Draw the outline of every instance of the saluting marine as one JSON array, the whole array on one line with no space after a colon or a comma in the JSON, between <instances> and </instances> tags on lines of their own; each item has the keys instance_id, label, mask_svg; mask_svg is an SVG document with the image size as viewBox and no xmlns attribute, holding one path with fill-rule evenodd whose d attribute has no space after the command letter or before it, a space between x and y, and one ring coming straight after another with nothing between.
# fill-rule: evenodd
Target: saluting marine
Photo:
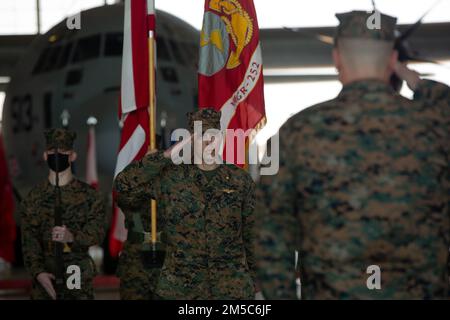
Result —
<instances>
[{"instance_id":1,"label":"saluting marine","mask_svg":"<svg viewBox=\"0 0 450 320\"><path fill-rule=\"evenodd\" d=\"M370 29L365 25L371 13L356 11L337 15L339 20L333 56L343 88L337 98L306 109L288 120L280 132L280 171L275 177L263 176L258 192L261 202L260 208L266 216L261 221L257 260L262 289L266 297L295 299L294 250L299 249L302 289L302 297L308 299L415 299L448 297L449 219L450 189L449 164L449 87L428 81L411 80L412 73L397 61L397 52L393 50L396 19L381 14L381 29ZM394 71L415 90L416 101L411 101L401 96L390 87L389 78ZM370 290L368 284L371 273L379 266L381 282Z\"/></svg>"},{"instance_id":2,"label":"saluting marine","mask_svg":"<svg viewBox=\"0 0 450 320\"><path fill-rule=\"evenodd\" d=\"M49 173L48 180L34 187L21 204L22 244L25 265L31 274L33 281L31 299L94 299L92 281L96 273L94 262L88 254L88 247L102 243L104 235L105 211L103 199L99 195L92 187L74 177L71 170L71 164L76 160L76 154L73 150L73 144L76 134L65 129L52 129L45 132L46 146L44 157L49 166ZM80 272L80 286L67 286L68 277L79 269ZM59 218L62 224L54 224Z\"/></svg>"},{"instance_id":3,"label":"saluting marine","mask_svg":"<svg viewBox=\"0 0 450 320\"><path fill-rule=\"evenodd\" d=\"M253 249L254 229L254 184L249 174L234 165L222 164L185 164L175 165L170 158L170 150L164 153L160 151L152 151L140 161L134 162L118 175L115 181L115 186L118 193L118 203L121 208L133 207L135 203L149 202L152 197L158 204L158 217L162 222L166 245L166 257L155 290L156 295L163 299L253 299L255 294L254 283L255 278ZM192 129L195 121L202 121L203 130L220 128L220 113L210 109L203 109L189 116ZM204 142L201 137L194 137L192 142L199 141L203 147L202 152L211 142Z\"/></svg>"}]
</instances>

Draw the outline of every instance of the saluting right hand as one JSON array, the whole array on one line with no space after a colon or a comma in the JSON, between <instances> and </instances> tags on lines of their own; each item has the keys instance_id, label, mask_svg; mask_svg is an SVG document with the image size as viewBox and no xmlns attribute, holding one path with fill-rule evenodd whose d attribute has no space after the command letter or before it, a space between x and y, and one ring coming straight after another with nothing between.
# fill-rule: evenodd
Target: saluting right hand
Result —
<instances>
[{"instance_id":1,"label":"saluting right hand","mask_svg":"<svg viewBox=\"0 0 450 320\"><path fill-rule=\"evenodd\" d=\"M179 154L185 145L191 143L192 139L192 135L189 136L189 137L178 142L165 151L164 152L164 157L168 159L171 159L172 157L172 153L177 154Z\"/></svg>"},{"instance_id":2,"label":"saluting right hand","mask_svg":"<svg viewBox=\"0 0 450 320\"><path fill-rule=\"evenodd\" d=\"M56 300L56 292L51 281L56 279L54 275L50 273L43 272L39 274L38 274L36 278L38 281L46 291L53 300Z\"/></svg>"},{"instance_id":3,"label":"saluting right hand","mask_svg":"<svg viewBox=\"0 0 450 320\"><path fill-rule=\"evenodd\" d=\"M420 74L413 70L409 69L407 65L401 62L397 62L397 63L394 70L398 77L406 82L409 88L413 91L415 91L420 81L421 81Z\"/></svg>"},{"instance_id":4,"label":"saluting right hand","mask_svg":"<svg viewBox=\"0 0 450 320\"><path fill-rule=\"evenodd\" d=\"M158 152L158 149L151 149L153 150L148 150L146 154L144 155L147 156L154 154Z\"/></svg>"},{"instance_id":5,"label":"saluting right hand","mask_svg":"<svg viewBox=\"0 0 450 320\"><path fill-rule=\"evenodd\" d=\"M188 138L183 140L173 145L168 149L164 151L163 156L168 159L172 159L171 158L172 151L173 152L177 154L181 151L186 144L190 143L192 139L192 135ZM147 152L145 156L153 155L154 154L158 152L158 149L152 149Z\"/></svg>"}]
</instances>

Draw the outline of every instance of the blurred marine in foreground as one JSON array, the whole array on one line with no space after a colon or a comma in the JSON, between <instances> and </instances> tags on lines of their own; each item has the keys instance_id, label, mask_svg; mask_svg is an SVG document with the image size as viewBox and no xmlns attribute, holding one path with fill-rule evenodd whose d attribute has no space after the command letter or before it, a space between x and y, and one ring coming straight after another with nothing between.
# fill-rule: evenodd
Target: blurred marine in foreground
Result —
<instances>
[{"instance_id":1,"label":"blurred marine in foreground","mask_svg":"<svg viewBox=\"0 0 450 320\"><path fill-rule=\"evenodd\" d=\"M309 108L291 118L280 130L280 170L277 176L263 176L260 183L258 209L262 214L258 245L258 274L266 298L296 299L294 260L295 249L300 252L300 274L302 286L302 297L308 299L427 299L448 297L448 286L450 178L449 173L450 137L449 132L450 88L438 83L419 79L417 74L398 63L397 52L393 50L396 19L381 14L381 29L368 29L367 24L370 13L356 11L337 15L339 20L333 56L343 88L337 98ZM389 79L394 71L416 92L414 102L402 97L389 86Z\"/></svg>"},{"instance_id":2,"label":"blurred marine in foreground","mask_svg":"<svg viewBox=\"0 0 450 320\"><path fill-rule=\"evenodd\" d=\"M46 142L46 149L44 157L49 167L49 173L48 180L43 182L32 189L21 205L22 238L25 265L29 271L33 279L31 299L94 299L92 281L96 272L93 260L87 253L90 246L101 244L104 236L104 223L105 213L103 200L92 187L74 177L70 165L76 160L76 154L73 150L74 133L64 129L52 129L45 132Z\"/></svg>"}]
</instances>

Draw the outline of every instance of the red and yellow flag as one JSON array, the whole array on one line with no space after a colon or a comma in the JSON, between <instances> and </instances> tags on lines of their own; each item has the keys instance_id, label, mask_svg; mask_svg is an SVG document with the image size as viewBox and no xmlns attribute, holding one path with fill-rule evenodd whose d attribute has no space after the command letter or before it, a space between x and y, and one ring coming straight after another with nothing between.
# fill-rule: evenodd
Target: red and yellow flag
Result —
<instances>
[{"instance_id":1,"label":"red and yellow flag","mask_svg":"<svg viewBox=\"0 0 450 320\"><path fill-rule=\"evenodd\" d=\"M259 30L255 8L252 0L205 0L205 11L200 43L199 76L199 108L213 108L222 112L221 129L241 129L245 131L249 129L259 129L265 122L264 84L263 79L263 69L261 49L259 38ZM238 144L234 144L233 159L227 159L228 152L223 152L224 160L241 166L245 165L236 158ZM228 137L225 146L225 151L229 141ZM246 141L247 147L249 141L247 136Z\"/></svg>"}]
</instances>

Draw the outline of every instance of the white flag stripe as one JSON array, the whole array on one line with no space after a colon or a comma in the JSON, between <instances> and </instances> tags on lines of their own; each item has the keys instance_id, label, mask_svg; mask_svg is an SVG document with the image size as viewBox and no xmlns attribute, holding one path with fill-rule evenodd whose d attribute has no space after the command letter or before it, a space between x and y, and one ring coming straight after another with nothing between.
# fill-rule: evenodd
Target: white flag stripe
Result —
<instances>
[{"instance_id":1,"label":"white flag stripe","mask_svg":"<svg viewBox=\"0 0 450 320\"><path fill-rule=\"evenodd\" d=\"M259 80L262 75L262 55L261 48L260 44L259 44L252 56L243 81L236 91L228 101L222 106L221 111L221 129L226 130L229 126L229 124L235 113L238 105L243 101L245 101L250 94L256 86ZM257 69L258 72L256 76L253 76L252 71ZM245 89L244 94L242 93L241 89ZM259 67L254 67L257 65Z\"/></svg>"},{"instance_id":2,"label":"white flag stripe","mask_svg":"<svg viewBox=\"0 0 450 320\"><path fill-rule=\"evenodd\" d=\"M137 109L135 97L134 77L133 66L132 40L131 19L131 1L125 1L124 33L124 43L122 63L121 95L121 102L122 114L128 113L133 111Z\"/></svg>"},{"instance_id":3,"label":"white flag stripe","mask_svg":"<svg viewBox=\"0 0 450 320\"><path fill-rule=\"evenodd\" d=\"M147 0L147 11L148 15L151 15L155 14L155 1L153 0Z\"/></svg>"},{"instance_id":4,"label":"white flag stripe","mask_svg":"<svg viewBox=\"0 0 450 320\"><path fill-rule=\"evenodd\" d=\"M145 131L141 126L137 126L135 130L130 138L120 151L118 156L116 168L114 177L116 177L128 164L132 162L139 152L143 146L145 142L146 135Z\"/></svg>"},{"instance_id":5,"label":"white flag stripe","mask_svg":"<svg viewBox=\"0 0 450 320\"><path fill-rule=\"evenodd\" d=\"M125 216L121 209L118 207L116 207L117 213L117 222L115 226L115 229L113 233L114 234L114 238L124 243L127 239L127 235L128 229L124 228L125 222Z\"/></svg>"}]
</instances>

